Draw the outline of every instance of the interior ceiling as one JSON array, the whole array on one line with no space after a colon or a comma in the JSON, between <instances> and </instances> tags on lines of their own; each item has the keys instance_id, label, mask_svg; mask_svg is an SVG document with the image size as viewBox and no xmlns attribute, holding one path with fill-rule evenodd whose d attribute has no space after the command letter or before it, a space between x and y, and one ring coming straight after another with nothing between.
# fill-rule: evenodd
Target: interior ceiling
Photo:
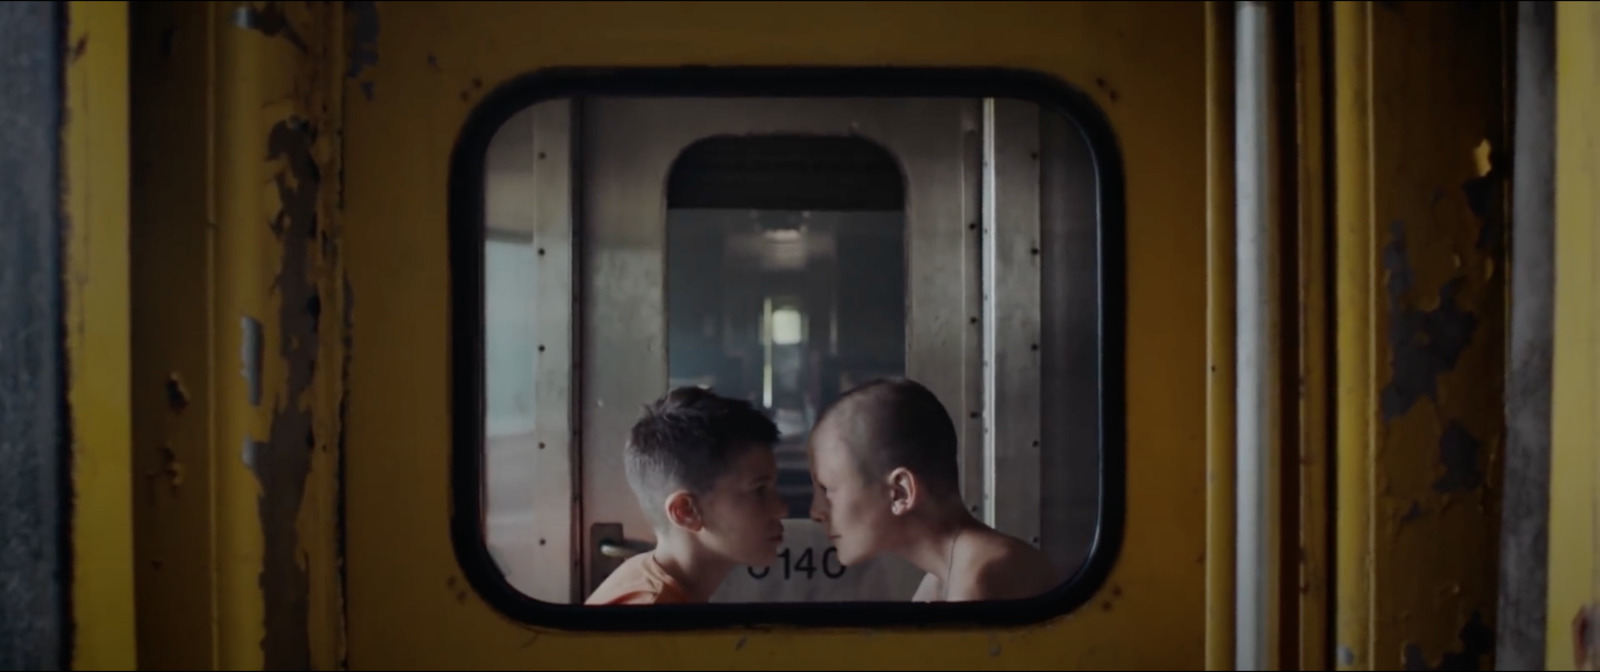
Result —
<instances>
[{"instance_id":1,"label":"interior ceiling","mask_svg":"<svg viewBox=\"0 0 1600 672\"><path fill-rule=\"evenodd\" d=\"M670 208L730 208L771 210L904 211L904 177L890 152L864 138L845 136L770 135L766 136L716 136L702 140L686 148L672 167L668 183L668 204Z\"/></svg>"},{"instance_id":2,"label":"interior ceiling","mask_svg":"<svg viewBox=\"0 0 1600 672\"><path fill-rule=\"evenodd\" d=\"M904 212L904 179L894 157L882 147L857 136L766 135L762 136L718 136L704 139L686 148L675 163L668 179L668 207L675 210L722 211L696 213L694 226L723 239L725 259L733 266L773 272L803 271L808 265L832 263L838 242L839 216L849 212Z\"/></svg>"}]
</instances>

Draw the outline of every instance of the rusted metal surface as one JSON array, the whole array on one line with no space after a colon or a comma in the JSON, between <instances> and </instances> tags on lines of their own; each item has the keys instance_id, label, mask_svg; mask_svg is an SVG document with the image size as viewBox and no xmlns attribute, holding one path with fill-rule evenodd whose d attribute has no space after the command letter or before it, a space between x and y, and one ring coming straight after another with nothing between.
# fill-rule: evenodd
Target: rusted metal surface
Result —
<instances>
[{"instance_id":1,"label":"rusted metal surface","mask_svg":"<svg viewBox=\"0 0 1600 672\"><path fill-rule=\"evenodd\" d=\"M1333 49L1336 70L1335 119L1338 271L1339 489L1335 663L1342 669L1478 669L1492 666L1499 519L1498 478L1504 439L1506 157L1506 11L1501 4L1402 2L1383 5L1336 4Z\"/></svg>"},{"instance_id":2,"label":"rusted metal surface","mask_svg":"<svg viewBox=\"0 0 1600 672\"><path fill-rule=\"evenodd\" d=\"M330 669L343 665L343 615L339 484L351 290L341 274L338 203L340 115L344 69L343 8L335 3L157 4L135 21L134 82L148 92L134 111L140 132L134 159L143 197L134 215L144 238L135 244L135 289L146 324L135 328L135 388L159 369L162 407L137 411L139 445L164 445L164 455L143 470L159 475L174 467L196 476L159 489L152 478L138 513L141 594L158 596L140 603L142 666ZM168 104L181 106L176 124L160 117ZM184 565L183 577L170 576L167 563Z\"/></svg>"},{"instance_id":3,"label":"rusted metal surface","mask_svg":"<svg viewBox=\"0 0 1600 672\"><path fill-rule=\"evenodd\" d=\"M1364 664L1381 669L1480 669L1492 667L1499 518L1498 491L1504 439L1505 300L1506 120L1505 7L1492 3L1404 3L1370 15L1372 43L1373 222L1379 281L1370 302L1376 347L1377 421L1372 460L1372 659Z\"/></svg>"},{"instance_id":4,"label":"rusted metal surface","mask_svg":"<svg viewBox=\"0 0 1600 672\"><path fill-rule=\"evenodd\" d=\"M265 319L266 329L277 331L269 368L278 368L266 438L248 466L259 484L258 513L262 544L259 584L265 612L260 645L265 669L304 669L337 664L337 643L342 636L342 594L338 549L338 451L343 441L341 418L348 351L343 331L349 320L349 288L339 272L340 226L336 202L338 118L344 12L340 6L269 2L235 14L246 16L245 27L273 40L254 46L264 54L263 100L288 100L266 117L264 156L273 194L265 232L278 253L271 283L274 295L268 306L276 319Z\"/></svg>"}]
</instances>

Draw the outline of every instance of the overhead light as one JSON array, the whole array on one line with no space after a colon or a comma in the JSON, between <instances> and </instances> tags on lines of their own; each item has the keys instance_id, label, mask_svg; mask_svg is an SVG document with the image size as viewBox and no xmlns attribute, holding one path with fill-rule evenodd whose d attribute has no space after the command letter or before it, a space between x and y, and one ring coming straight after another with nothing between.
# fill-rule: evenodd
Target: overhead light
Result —
<instances>
[{"instance_id":1,"label":"overhead light","mask_svg":"<svg viewBox=\"0 0 1600 672\"><path fill-rule=\"evenodd\" d=\"M771 340L774 345L793 345L802 342L802 325L801 314L793 308L782 308L773 311L771 315Z\"/></svg>"}]
</instances>

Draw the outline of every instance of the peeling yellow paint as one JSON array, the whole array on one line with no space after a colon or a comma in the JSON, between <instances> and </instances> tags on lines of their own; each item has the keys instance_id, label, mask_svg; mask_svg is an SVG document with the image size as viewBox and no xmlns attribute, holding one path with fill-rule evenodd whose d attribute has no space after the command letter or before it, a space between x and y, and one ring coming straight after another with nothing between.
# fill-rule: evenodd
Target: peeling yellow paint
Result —
<instances>
[{"instance_id":1,"label":"peeling yellow paint","mask_svg":"<svg viewBox=\"0 0 1600 672\"><path fill-rule=\"evenodd\" d=\"M257 3L243 9L255 25L241 25L236 3L151 3L133 25L136 46L135 157L163 170L143 170L135 219L141 234L133 286L142 303L144 331L135 334L135 376L156 393L136 396L136 441L165 448L140 459L149 494L136 500L140 593L155 596L140 609L141 666L159 669L336 669L342 666L343 609L338 537L338 450L342 429L345 285L338 276L337 149L342 59L340 7L324 3ZM295 203L298 228L277 227L284 205L277 176L294 192L302 158L324 177L311 205ZM272 155L267 141L274 128L313 131L309 155ZM252 464L272 474L260 482ZM296 418L300 426L284 426L282 417Z\"/></svg>"},{"instance_id":2,"label":"peeling yellow paint","mask_svg":"<svg viewBox=\"0 0 1600 672\"><path fill-rule=\"evenodd\" d=\"M1498 468L1503 424L1504 276L1475 269L1495 267L1502 254L1507 183L1490 162L1492 146L1505 134L1504 9L1489 3L1393 3L1393 11L1375 12L1363 3L1336 6L1336 49L1350 66L1341 77L1340 180L1341 285L1350 302L1340 301L1341 386L1352 386L1341 398L1341 451L1351 451L1340 468L1341 506L1339 636L1349 653L1337 661L1342 669L1384 669L1439 664L1450 651L1468 666L1489 665L1497 581L1498 506L1455 506L1462 491L1481 498ZM1370 362L1347 356L1344 344L1372 347ZM1369 497L1379 516L1359 512ZM1427 619L1405 618L1409 613L1428 613Z\"/></svg>"},{"instance_id":3,"label":"peeling yellow paint","mask_svg":"<svg viewBox=\"0 0 1600 672\"><path fill-rule=\"evenodd\" d=\"M1479 143L1473 150L1473 155L1476 168L1476 177L1482 177L1488 175L1492 168L1491 160L1492 146L1488 139L1483 139Z\"/></svg>"}]
</instances>

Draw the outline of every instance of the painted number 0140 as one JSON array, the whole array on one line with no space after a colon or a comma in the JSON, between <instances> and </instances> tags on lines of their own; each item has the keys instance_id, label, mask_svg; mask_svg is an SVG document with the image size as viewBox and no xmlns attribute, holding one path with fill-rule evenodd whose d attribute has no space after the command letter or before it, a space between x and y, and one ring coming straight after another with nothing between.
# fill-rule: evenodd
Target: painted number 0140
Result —
<instances>
[{"instance_id":1,"label":"painted number 0140","mask_svg":"<svg viewBox=\"0 0 1600 672\"><path fill-rule=\"evenodd\" d=\"M796 558L788 548L778 554L778 564L782 565L783 579L787 580L798 574L804 574L806 579L811 579L819 572L828 579L838 579L844 575L846 568L837 561L837 548L829 546L821 555L820 561L815 560L813 549L805 548ZM772 566L758 570L754 567L746 568L750 575L757 580L766 578L771 574Z\"/></svg>"}]
</instances>

